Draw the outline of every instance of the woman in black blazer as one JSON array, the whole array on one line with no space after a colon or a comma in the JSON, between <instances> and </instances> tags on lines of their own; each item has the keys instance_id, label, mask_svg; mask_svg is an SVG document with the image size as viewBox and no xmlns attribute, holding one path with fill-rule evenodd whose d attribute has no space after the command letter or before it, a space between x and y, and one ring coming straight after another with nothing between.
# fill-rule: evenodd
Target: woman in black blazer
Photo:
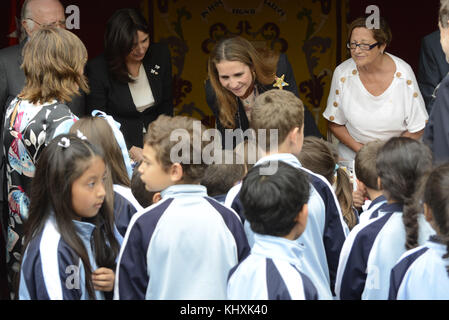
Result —
<instances>
[{"instance_id":1,"label":"woman in black blazer","mask_svg":"<svg viewBox=\"0 0 449 320\"><path fill-rule=\"evenodd\" d=\"M135 161L140 161L143 147L143 130L161 114L173 115L171 58L168 46L160 43L150 43L148 23L139 11L135 9L120 9L114 13L107 23L105 37L105 53L88 62L86 71L90 87L90 93L86 99L87 109L90 113L93 109L103 110L121 124L120 129L124 136L131 158Z\"/></svg>"},{"instance_id":2,"label":"woman in black blazer","mask_svg":"<svg viewBox=\"0 0 449 320\"><path fill-rule=\"evenodd\" d=\"M221 135L223 149L235 148L241 140L238 134L234 134L233 140L226 145L225 134L225 129L241 129L245 132L249 127L249 115L256 96L268 90L277 88L290 91L299 97L298 91L292 68L285 54L276 55L271 51L257 51L249 41L238 36L221 40L215 47L210 56L208 64L208 79L205 84L206 100L216 119L216 127ZM304 124L304 136L312 135L321 137L311 112L305 107Z\"/></svg>"}]
</instances>

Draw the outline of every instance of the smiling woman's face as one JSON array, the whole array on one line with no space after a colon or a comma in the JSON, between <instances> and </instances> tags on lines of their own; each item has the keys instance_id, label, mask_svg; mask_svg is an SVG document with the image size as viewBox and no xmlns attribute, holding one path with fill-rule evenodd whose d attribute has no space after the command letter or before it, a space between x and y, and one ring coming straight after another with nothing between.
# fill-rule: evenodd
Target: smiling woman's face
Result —
<instances>
[{"instance_id":1,"label":"smiling woman's face","mask_svg":"<svg viewBox=\"0 0 449 320\"><path fill-rule=\"evenodd\" d=\"M358 67L365 66L371 64L375 59L380 56L385 48L385 44L380 46L376 46L370 50L361 50L360 47L356 47L356 49L350 49L351 55ZM350 43L365 44L371 45L377 42L373 36L372 31L366 28L358 27L353 29L350 40Z\"/></svg>"},{"instance_id":2,"label":"smiling woman's face","mask_svg":"<svg viewBox=\"0 0 449 320\"><path fill-rule=\"evenodd\" d=\"M240 97L244 96L247 91L252 85L253 79L251 70L249 66L239 61L233 61L223 60L215 65L218 73L218 77L220 82L223 87L232 92L235 96Z\"/></svg>"},{"instance_id":3,"label":"smiling woman's face","mask_svg":"<svg viewBox=\"0 0 449 320\"><path fill-rule=\"evenodd\" d=\"M132 50L128 55L126 58L127 63L128 62L141 62L144 57L148 49L150 41L149 38L149 34L143 32L138 30L137 33L136 39Z\"/></svg>"}]
</instances>

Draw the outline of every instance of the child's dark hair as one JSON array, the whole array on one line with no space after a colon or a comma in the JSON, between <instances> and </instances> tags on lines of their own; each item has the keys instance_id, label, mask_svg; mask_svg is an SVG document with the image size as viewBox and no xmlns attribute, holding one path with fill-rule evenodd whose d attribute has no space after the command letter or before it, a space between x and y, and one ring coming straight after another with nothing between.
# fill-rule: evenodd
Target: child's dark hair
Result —
<instances>
[{"instance_id":1,"label":"child's dark hair","mask_svg":"<svg viewBox=\"0 0 449 320\"><path fill-rule=\"evenodd\" d=\"M377 173L381 180L383 191L388 199L403 204L403 221L406 232L406 241L405 246L407 250L418 246L418 215L421 210L419 206L418 197L419 187L425 174L432 168L432 155L430 149L422 143L416 140L405 137L394 137L387 141L381 148L378 153L376 163Z\"/></svg>"},{"instance_id":2,"label":"child's dark hair","mask_svg":"<svg viewBox=\"0 0 449 320\"><path fill-rule=\"evenodd\" d=\"M243 159L239 159L232 150L222 150L222 159L221 163L214 163L208 166L204 175L201 181L202 185L206 186L208 195L212 197L225 194L239 181L243 179L246 169ZM226 161L231 161L231 163L227 163Z\"/></svg>"},{"instance_id":3,"label":"child's dark hair","mask_svg":"<svg viewBox=\"0 0 449 320\"><path fill-rule=\"evenodd\" d=\"M146 190L144 182L140 179L141 174L138 170L140 163L135 166L135 167L133 171L131 182L131 191L133 195L142 207L145 208L151 205L152 205L152 201L153 197L156 192L151 192L147 190Z\"/></svg>"},{"instance_id":4,"label":"child's dark hair","mask_svg":"<svg viewBox=\"0 0 449 320\"><path fill-rule=\"evenodd\" d=\"M92 282L92 272L88 254L81 240L77 235L75 226L72 221L77 215L73 208L72 201L72 183L81 176L89 166L93 158L99 156L104 162L104 157L101 151L86 140L82 140L73 134L67 135L60 135L53 139L43 151L37 164L35 174L31 184L31 196L29 217L25 225L24 250L30 242L43 228L48 217L53 212L57 226L62 238L73 250L77 254L73 258L74 264L78 265L77 256L81 259L84 266L87 292L90 299L95 299L95 294ZM93 235L94 250L98 266L114 269L115 261L119 248L114 232L112 205L108 201L106 197L101 208L96 216L85 220L96 225ZM64 137L70 142L68 147L61 146L61 142Z\"/></svg>"},{"instance_id":5,"label":"child's dark hair","mask_svg":"<svg viewBox=\"0 0 449 320\"><path fill-rule=\"evenodd\" d=\"M304 167L312 171L325 177L331 185L336 181L336 188L335 192L342 210L343 217L349 228L352 229L358 222L353 210L353 202L352 195L353 187L349 176L343 168L336 166L338 161L338 153L329 142L317 137L308 136L304 138L303 146L298 158Z\"/></svg>"},{"instance_id":6,"label":"child's dark hair","mask_svg":"<svg viewBox=\"0 0 449 320\"><path fill-rule=\"evenodd\" d=\"M281 237L289 234L296 223L294 220L303 207L308 202L310 191L310 187L308 178L305 173L285 163L275 161L267 163L271 168L277 166L276 174L270 175L263 175L263 169L265 165L259 165L252 168L247 174L243 181L240 193L240 198L245 211L245 215L250 224L252 230L256 233Z\"/></svg>"},{"instance_id":7,"label":"child's dark hair","mask_svg":"<svg viewBox=\"0 0 449 320\"><path fill-rule=\"evenodd\" d=\"M432 212L433 218L437 225L439 234L438 235L439 239L446 245L447 251L443 258L449 258L449 180L449 163L445 163L435 168L428 177L425 184L423 201L428 205ZM449 276L449 266L446 266L447 270Z\"/></svg>"}]
</instances>

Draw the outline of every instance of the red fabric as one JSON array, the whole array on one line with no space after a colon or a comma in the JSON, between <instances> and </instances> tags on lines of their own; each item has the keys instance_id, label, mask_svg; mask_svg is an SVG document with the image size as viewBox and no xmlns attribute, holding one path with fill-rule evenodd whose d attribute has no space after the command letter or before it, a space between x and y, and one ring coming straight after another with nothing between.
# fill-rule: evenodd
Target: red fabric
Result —
<instances>
[{"instance_id":1,"label":"red fabric","mask_svg":"<svg viewBox=\"0 0 449 320\"><path fill-rule=\"evenodd\" d=\"M19 33L19 29L18 31L19 25L20 13L24 0L10 0L10 5L9 24L7 36L8 38L8 46L14 45L19 43L19 38L18 40Z\"/></svg>"}]
</instances>

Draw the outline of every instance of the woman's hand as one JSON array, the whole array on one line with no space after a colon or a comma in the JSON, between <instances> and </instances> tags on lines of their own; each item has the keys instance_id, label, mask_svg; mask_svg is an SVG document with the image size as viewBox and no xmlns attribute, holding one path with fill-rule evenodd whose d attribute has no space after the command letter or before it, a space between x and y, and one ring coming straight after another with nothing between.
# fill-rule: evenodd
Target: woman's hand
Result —
<instances>
[{"instance_id":1,"label":"woman's hand","mask_svg":"<svg viewBox=\"0 0 449 320\"><path fill-rule=\"evenodd\" d=\"M103 267L96 270L92 273L92 280L94 287L95 290L103 291L108 292L112 291L114 287L115 274L113 270L106 268Z\"/></svg>"},{"instance_id":2,"label":"woman's hand","mask_svg":"<svg viewBox=\"0 0 449 320\"><path fill-rule=\"evenodd\" d=\"M143 149L138 147L132 146L129 151L129 155L131 159L135 162L139 163L142 161L143 157Z\"/></svg>"}]
</instances>

